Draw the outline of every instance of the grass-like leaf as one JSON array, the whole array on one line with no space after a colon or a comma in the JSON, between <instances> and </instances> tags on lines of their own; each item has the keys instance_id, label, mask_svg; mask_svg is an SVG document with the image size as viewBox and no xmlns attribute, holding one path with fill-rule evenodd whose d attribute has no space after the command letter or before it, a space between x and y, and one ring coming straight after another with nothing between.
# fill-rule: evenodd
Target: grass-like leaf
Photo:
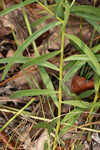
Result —
<instances>
[{"instance_id":1,"label":"grass-like leaf","mask_svg":"<svg viewBox=\"0 0 100 150\"><path fill-rule=\"evenodd\" d=\"M35 64L40 64L44 62L45 63L44 61L48 60L48 59L53 57L60 53L60 51L55 51L50 53L40 56L35 57L37 58L33 58L22 66L22 68L25 68L31 66Z\"/></svg>"},{"instance_id":2,"label":"grass-like leaf","mask_svg":"<svg viewBox=\"0 0 100 150\"><path fill-rule=\"evenodd\" d=\"M82 12L78 13L75 13L76 16L79 16L87 20L89 19L90 21L91 17L93 21L98 22L100 21L100 17L98 16L94 16L90 14L89 15L84 13L80 13Z\"/></svg>"},{"instance_id":3,"label":"grass-like leaf","mask_svg":"<svg viewBox=\"0 0 100 150\"><path fill-rule=\"evenodd\" d=\"M90 104L87 102L80 100L66 100L61 103L66 104L67 104L71 105L75 107L83 108L84 109L88 109Z\"/></svg>"},{"instance_id":4,"label":"grass-like leaf","mask_svg":"<svg viewBox=\"0 0 100 150\"><path fill-rule=\"evenodd\" d=\"M100 44L95 45L91 50L94 52L92 53L96 53L100 51Z\"/></svg>"},{"instance_id":5,"label":"grass-like leaf","mask_svg":"<svg viewBox=\"0 0 100 150\"><path fill-rule=\"evenodd\" d=\"M91 19L86 19L88 23L89 22L92 26L93 24L94 29L100 33L100 27L99 23Z\"/></svg>"},{"instance_id":6,"label":"grass-like leaf","mask_svg":"<svg viewBox=\"0 0 100 150\"><path fill-rule=\"evenodd\" d=\"M28 0L27 1L21 2L18 4L12 6L0 12L0 16L3 16L9 13L10 12L22 7L27 5L38 1L39 0L30 0L32 1Z\"/></svg>"},{"instance_id":7,"label":"grass-like leaf","mask_svg":"<svg viewBox=\"0 0 100 150\"><path fill-rule=\"evenodd\" d=\"M83 52L84 53L87 55L94 67L93 66L93 70L95 66L95 69L98 75L100 75L100 64L98 62L96 57L88 46L82 41L77 37L75 35L67 34L66 36L71 40L78 46L80 47L80 48Z\"/></svg>"},{"instance_id":8,"label":"grass-like leaf","mask_svg":"<svg viewBox=\"0 0 100 150\"><path fill-rule=\"evenodd\" d=\"M40 72L41 78L42 76L43 81L48 89L54 90L54 88L50 78L46 71L43 67L39 66L38 67ZM58 106L58 103L57 98L55 93L50 95L52 98L56 106Z\"/></svg>"},{"instance_id":9,"label":"grass-like leaf","mask_svg":"<svg viewBox=\"0 0 100 150\"><path fill-rule=\"evenodd\" d=\"M38 64L38 65L49 68L54 70L59 71L59 68L55 65L47 61L44 63Z\"/></svg>"},{"instance_id":10,"label":"grass-like leaf","mask_svg":"<svg viewBox=\"0 0 100 150\"><path fill-rule=\"evenodd\" d=\"M54 91L50 89L31 89L27 90L23 90L17 91L13 94L12 93L11 98L19 98L25 96L34 96L45 95L49 95L54 94L59 92L55 91Z\"/></svg>"},{"instance_id":11,"label":"grass-like leaf","mask_svg":"<svg viewBox=\"0 0 100 150\"><path fill-rule=\"evenodd\" d=\"M37 38L45 32L54 27L60 24L59 22L53 22L43 27L39 30L35 32L24 41L23 43L18 49L15 53L13 58L11 59L9 63L6 67L4 71L1 79L4 80L4 79L10 68L14 61L15 57L16 57L20 56L25 49L26 48L32 43L32 41L36 40Z\"/></svg>"},{"instance_id":12,"label":"grass-like leaf","mask_svg":"<svg viewBox=\"0 0 100 150\"><path fill-rule=\"evenodd\" d=\"M68 57L63 60L65 61L69 61L78 60L89 61L89 58L86 56L88 55L82 54L78 55L73 55Z\"/></svg>"},{"instance_id":13,"label":"grass-like leaf","mask_svg":"<svg viewBox=\"0 0 100 150\"><path fill-rule=\"evenodd\" d=\"M83 92L79 95L80 99L86 98L94 94L95 90L94 89L92 90L88 90L84 92Z\"/></svg>"},{"instance_id":14,"label":"grass-like leaf","mask_svg":"<svg viewBox=\"0 0 100 150\"><path fill-rule=\"evenodd\" d=\"M64 77L63 82L65 82L73 76L85 63L85 61L76 61L75 63L70 70L66 73Z\"/></svg>"},{"instance_id":15,"label":"grass-like leaf","mask_svg":"<svg viewBox=\"0 0 100 150\"><path fill-rule=\"evenodd\" d=\"M37 20L33 23L32 22L31 27L35 27L34 28L41 24L42 23L50 17L51 16L43 16L43 17Z\"/></svg>"},{"instance_id":16,"label":"grass-like leaf","mask_svg":"<svg viewBox=\"0 0 100 150\"><path fill-rule=\"evenodd\" d=\"M65 117L62 119L61 124L65 123L64 124L64 128L61 129L59 135L60 136L65 135L63 134L67 133L68 129L72 128L72 127L75 123L75 122L79 117L80 115L83 111L79 109L75 109L71 111L72 112L67 113Z\"/></svg>"},{"instance_id":17,"label":"grass-like leaf","mask_svg":"<svg viewBox=\"0 0 100 150\"><path fill-rule=\"evenodd\" d=\"M96 16L100 17L100 10L99 6L98 8L91 6L87 5L83 5L77 6L73 5L75 6L71 7L71 12L74 13L78 13L76 12L80 13L81 11L81 13L89 15L90 14L94 16Z\"/></svg>"},{"instance_id":18,"label":"grass-like leaf","mask_svg":"<svg viewBox=\"0 0 100 150\"><path fill-rule=\"evenodd\" d=\"M56 16L62 19L64 19L64 9L63 4L64 0L58 0L60 1L56 0L56 5L55 12Z\"/></svg>"}]
</instances>

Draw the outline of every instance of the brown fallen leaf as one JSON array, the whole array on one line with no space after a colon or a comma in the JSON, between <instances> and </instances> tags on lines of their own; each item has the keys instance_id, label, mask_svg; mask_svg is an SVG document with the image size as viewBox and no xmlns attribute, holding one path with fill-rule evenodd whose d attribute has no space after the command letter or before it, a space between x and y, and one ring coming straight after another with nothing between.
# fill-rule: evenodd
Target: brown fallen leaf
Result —
<instances>
[{"instance_id":1,"label":"brown fallen leaf","mask_svg":"<svg viewBox=\"0 0 100 150\"><path fill-rule=\"evenodd\" d=\"M94 81L92 80L87 80L83 77L81 77L77 75L75 77L74 75L71 86L72 91L76 93L80 93L87 90L94 88Z\"/></svg>"}]
</instances>

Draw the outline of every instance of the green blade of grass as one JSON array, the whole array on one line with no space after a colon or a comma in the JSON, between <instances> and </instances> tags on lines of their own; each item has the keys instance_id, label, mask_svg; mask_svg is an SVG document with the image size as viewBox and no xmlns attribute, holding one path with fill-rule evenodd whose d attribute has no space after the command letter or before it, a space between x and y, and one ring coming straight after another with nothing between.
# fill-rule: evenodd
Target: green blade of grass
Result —
<instances>
[{"instance_id":1,"label":"green blade of grass","mask_svg":"<svg viewBox=\"0 0 100 150\"><path fill-rule=\"evenodd\" d=\"M77 37L75 35L67 34L66 36L71 40L78 46L80 47L80 48L83 52L84 53L87 55L93 65L93 67L94 65L93 70L94 68L95 67L97 74L100 75L100 63L99 65L98 61L96 57L88 46L82 41Z\"/></svg>"},{"instance_id":2,"label":"green blade of grass","mask_svg":"<svg viewBox=\"0 0 100 150\"><path fill-rule=\"evenodd\" d=\"M30 89L28 90L23 90L17 91L9 97L12 98L19 98L25 96L34 96L45 95L49 95L54 94L59 92L49 89Z\"/></svg>"},{"instance_id":3,"label":"green blade of grass","mask_svg":"<svg viewBox=\"0 0 100 150\"><path fill-rule=\"evenodd\" d=\"M52 52L41 56L37 56L36 58L33 58L29 61L25 63L22 67L23 70L25 68L31 66L35 64L40 64L44 62L45 63L44 61L48 60L48 59L53 57L60 53L60 51L54 51L56 52Z\"/></svg>"},{"instance_id":4,"label":"green blade of grass","mask_svg":"<svg viewBox=\"0 0 100 150\"><path fill-rule=\"evenodd\" d=\"M80 99L87 98L92 95L94 94L95 90L94 89L92 90L88 90L84 92L83 92L79 95Z\"/></svg>"},{"instance_id":5,"label":"green blade of grass","mask_svg":"<svg viewBox=\"0 0 100 150\"><path fill-rule=\"evenodd\" d=\"M1 80L5 80L4 79L10 68L14 61L14 58L20 56L24 50L24 49L28 47L30 43L31 45L32 41L36 40L37 38L45 32L54 27L60 24L59 22L53 22L43 27L39 30L33 33L32 35L28 37L18 49L15 53L13 58L12 58L7 66L6 66L2 76Z\"/></svg>"},{"instance_id":6,"label":"green blade of grass","mask_svg":"<svg viewBox=\"0 0 100 150\"><path fill-rule=\"evenodd\" d=\"M99 16L95 16L90 14L87 14L79 12L78 14L78 12L74 14L77 16L79 16L87 20L92 18L92 20L97 22L100 21L100 17Z\"/></svg>"},{"instance_id":7,"label":"green blade of grass","mask_svg":"<svg viewBox=\"0 0 100 150\"><path fill-rule=\"evenodd\" d=\"M73 76L85 63L85 61L76 61L75 63L70 70L66 73L64 77L63 82L65 82Z\"/></svg>"},{"instance_id":8,"label":"green blade of grass","mask_svg":"<svg viewBox=\"0 0 100 150\"><path fill-rule=\"evenodd\" d=\"M72 14L73 13L80 12L84 14L92 14L92 15L100 17L100 8L99 7L95 7L87 5L83 5L77 6L74 5L71 9Z\"/></svg>"},{"instance_id":9,"label":"green blade of grass","mask_svg":"<svg viewBox=\"0 0 100 150\"><path fill-rule=\"evenodd\" d=\"M28 57L17 57L15 58L14 59L14 63L25 63L31 59ZM10 58L4 58L0 59L0 64L5 63L9 63L12 59L12 57L8 57Z\"/></svg>"},{"instance_id":10,"label":"green blade of grass","mask_svg":"<svg viewBox=\"0 0 100 150\"><path fill-rule=\"evenodd\" d=\"M96 53L100 51L100 44L96 45L91 49L93 52L94 53Z\"/></svg>"},{"instance_id":11,"label":"green blade of grass","mask_svg":"<svg viewBox=\"0 0 100 150\"><path fill-rule=\"evenodd\" d=\"M47 54L40 56L35 57L37 58L23 57L14 57L14 62L12 63L27 63L32 62L34 66L34 64L35 64L46 67L50 68L54 70L59 71L59 68L53 64L47 61L46 60L50 58L51 58L59 53L60 52L56 52L54 55L52 51L52 54L48 55ZM64 59L65 63L67 61L73 61L78 60L89 61L90 59L86 56L88 55L81 54L80 55L76 55L70 56ZM0 59L0 64L4 63L8 63L13 59L11 58L2 58L4 59ZM98 55L95 55L98 61L100 61L100 54L96 54ZM67 70L65 68L67 67L65 66L64 65L64 70ZM99 50L94 49L97 51ZM72 65L71 63L70 68ZM67 65L69 65L68 63Z\"/></svg>"},{"instance_id":12,"label":"green blade of grass","mask_svg":"<svg viewBox=\"0 0 100 150\"><path fill-rule=\"evenodd\" d=\"M86 21L90 23L92 26L93 24L94 29L100 33L100 27L99 23L91 19L86 19Z\"/></svg>"},{"instance_id":13,"label":"green blade of grass","mask_svg":"<svg viewBox=\"0 0 100 150\"><path fill-rule=\"evenodd\" d=\"M22 7L35 2L38 2L38 0L30 0L32 1L28 0L27 1L21 2L18 4L12 6L0 12L0 16L3 16L9 13L10 12Z\"/></svg>"},{"instance_id":14,"label":"green blade of grass","mask_svg":"<svg viewBox=\"0 0 100 150\"><path fill-rule=\"evenodd\" d=\"M43 17L37 20L35 20L37 21L33 23L32 22L31 27L35 27L34 28L41 24L42 23L49 18L51 17L49 16L43 16Z\"/></svg>"},{"instance_id":15,"label":"green blade of grass","mask_svg":"<svg viewBox=\"0 0 100 150\"><path fill-rule=\"evenodd\" d=\"M45 84L46 88L51 88L49 89L54 90L53 84L52 83L47 72L46 71L44 67L40 66L38 66L38 69L41 75L42 79ZM32 32L31 27L29 22L28 17L26 13L24 7L23 10L24 17L28 31L30 36L32 35ZM40 55L38 51L35 43L33 41L34 52L35 50L35 55L36 57ZM52 95L51 96L53 100L56 105L57 106L58 106L57 103L57 99L56 94ZM49 87L48 84L46 84L47 79L49 82ZM41 65L41 62L40 63Z\"/></svg>"},{"instance_id":16,"label":"green blade of grass","mask_svg":"<svg viewBox=\"0 0 100 150\"><path fill-rule=\"evenodd\" d=\"M64 19L64 9L63 4L64 0L58 0L60 1L56 0L55 0L56 2L55 15L60 18L63 19Z\"/></svg>"},{"instance_id":17,"label":"green blade of grass","mask_svg":"<svg viewBox=\"0 0 100 150\"><path fill-rule=\"evenodd\" d=\"M47 61L44 63L38 64L38 65L49 68L54 70L59 71L59 68L55 65Z\"/></svg>"},{"instance_id":18,"label":"green blade of grass","mask_svg":"<svg viewBox=\"0 0 100 150\"><path fill-rule=\"evenodd\" d=\"M88 55L82 54L78 55L73 55L68 57L63 60L65 61L69 61L78 60L89 61L90 59L86 56Z\"/></svg>"},{"instance_id":19,"label":"green blade of grass","mask_svg":"<svg viewBox=\"0 0 100 150\"><path fill-rule=\"evenodd\" d=\"M73 117L73 120L75 116L80 115L83 111L79 109L75 109L71 111L72 112L67 113L65 117L62 119L61 123L64 123L69 120L70 121Z\"/></svg>"},{"instance_id":20,"label":"green blade of grass","mask_svg":"<svg viewBox=\"0 0 100 150\"><path fill-rule=\"evenodd\" d=\"M42 76L43 81L48 89L54 90L53 84L52 84L51 80L46 71L43 67L38 66L40 72L41 78ZM51 93L51 97L53 100L55 105L58 107L58 103L57 99L56 94L52 95Z\"/></svg>"},{"instance_id":21,"label":"green blade of grass","mask_svg":"<svg viewBox=\"0 0 100 150\"><path fill-rule=\"evenodd\" d=\"M64 128L61 129L59 134L59 138L60 137L65 134L67 133L68 129L73 128L71 127L75 127L75 123L76 121L79 117L83 111L84 110L80 110L78 107L77 109L75 109L68 113L66 115L62 120L61 122L62 126L64 123Z\"/></svg>"},{"instance_id":22,"label":"green blade of grass","mask_svg":"<svg viewBox=\"0 0 100 150\"><path fill-rule=\"evenodd\" d=\"M67 104L72 106L81 108L86 109L88 109L90 105L88 102L85 102L81 100L66 100L61 103L66 104Z\"/></svg>"},{"instance_id":23,"label":"green blade of grass","mask_svg":"<svg viewBox=\"0 0 100 150\"><path fill-rule=\"evenodd\" d=\"M69 57L64 59L64 61L71 61L80 60L83 61L81 60L86 61L89 63L89 60L91 62L90 58L86 55L84 54L78 54L80 55L75 55L69 56ZM100 54L96 54L95 56L99 63L100 59Z\"/></svg>"}]
</instances>

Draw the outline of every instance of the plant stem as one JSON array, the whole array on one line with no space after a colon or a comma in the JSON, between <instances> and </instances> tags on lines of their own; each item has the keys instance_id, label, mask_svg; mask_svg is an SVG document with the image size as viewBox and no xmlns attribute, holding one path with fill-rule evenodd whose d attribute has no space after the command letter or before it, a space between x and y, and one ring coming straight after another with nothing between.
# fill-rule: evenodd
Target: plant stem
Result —
<instances>
[{"instance_id":1,"label":"plant stem","mask_svg":"<svg viewBox=\"0 0 100 150\"><path fill-rule=\"evenodd\" d=\"M96 91L96 92L93 103L92 108L91 107L90 112L88 116L87 121L91 122L93 117L92 116L92 112L94 111L95 105L94 104L96 103L99 96L100 83L100 79L99 78L98 85ZM88 134L88 141L90 138L90 131ZM91 126L90 126L91 128L93 127Z\"/></svg>"},{"instance_id":2,"label":"plant stem","mask_svg":"<svg viewBox=\"0 0 100 150\"><path fill-rule=\"evenodd\" d=\"M32 32L31 28L28 17L26 13L25 8L23 6L22 10L25 21L27 28L28 31L30 36L32 35ZM36 56L38 56L39 55L35 41L33 41L32 44L33 45Z\"/></svg>"},{"instance_id":3,"label":"plant stem","mask_svg":"<svg viewBox=\"0 0 100 150\"><path fill-rule=\"evenodd\" d=\"M62 86L63 72L63 60L64 46L64 37L65 31L63 28L62 34L61 47L61 52L60 63L60 67L59 80L59 104L58 113L58 117L59 117L57 121L56 133L53 147L53 150L55 150L57 141L57 137L60 127L60 122L61 110L62 96Z\"/></svg>"}]
</instances>

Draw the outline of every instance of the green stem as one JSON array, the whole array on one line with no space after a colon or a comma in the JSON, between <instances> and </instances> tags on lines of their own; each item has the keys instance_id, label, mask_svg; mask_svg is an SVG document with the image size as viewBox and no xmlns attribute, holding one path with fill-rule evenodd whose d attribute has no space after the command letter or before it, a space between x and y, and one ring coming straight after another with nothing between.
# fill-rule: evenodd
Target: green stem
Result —
<instances>
[{"instance_id":1,"label":"green stem","mask_svg":"<svg viewBox=\"0 0 100 150\"><path fill-rule=\"evenodd\" d=\"M57 141L57 137L60 127L60 122L61 110L62 96L62 86L63 72L63 61L64 47L64 37L65 31L63 28L62 35L61 47L61 51L60 64L60 69L59 78L60 76L59 81L59 104L58 113L58 117L59 117L57 121L56 133L53 147L53 150L55 150L57 143L56 145Z\"/></svg>"},{"instance_id":2,"label":"green stem","mask_svg":"<svg viewBox=\"0 0 100 150\"><path fill-rule=\"evenodd\" d=\"M29 20L24 7L23 6L22 10L24 18L27 28L28 31L30 36L32 35L31 24L30 26ZM35 41L33 41L32 45L33 45L36 56L39 56L39 51L38 53L37 47Z\"/></svg>"},{"instance_id":3,"label":"green stem","mask_svg":"<svg viewBox=\"0 0 100 150\"><path fill-rule=\"evenodd\" d=\"M92 116L92 112L94 111L95 107L95 105L94 105L97 101L99 96L100 82L100 81L99 79L98 85L96 91L96 95L95 95L92 107L90 110L90 112L88 116L87 121L91 122L93 117ZM88 141L89 141L91 133L89 131L88 134ZM89 127L92 128L92 125Z\"/></svg>"},{"instance_id":4,"label":"green stem","mask_svg":"<svg viewBox=\"0 0 100 150\"><path fill-rule=\"evenodd\" d=\"M89 122L93 121L92 120L92 113L94 110L95 105L94 104L96 103L99 96L99 91L100 85L100 81L99 79L98 85L96 90L96 94L94 98L93 104L88 117Z\"/></svg>"}]
</instances>

